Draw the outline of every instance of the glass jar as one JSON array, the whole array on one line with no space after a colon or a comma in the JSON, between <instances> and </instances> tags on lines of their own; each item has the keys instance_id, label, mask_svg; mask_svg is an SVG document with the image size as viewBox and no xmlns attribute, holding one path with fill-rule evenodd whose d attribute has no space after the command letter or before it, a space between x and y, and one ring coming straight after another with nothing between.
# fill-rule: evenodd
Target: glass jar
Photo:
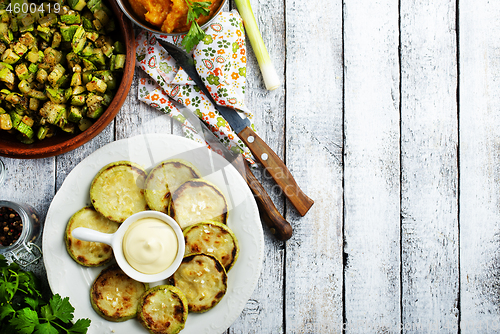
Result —
<instances>
[{"instance_id":1,"label":"glass jar","mask_svg":"<svg viewBox=\"0 0 500 334\"><path fill-rule=\"evenodd\" d=\"M4 246L0 244L0 254L4 255L8 261L13 261L22 266L27 266L38 262L42 255L42 252L39 246L35 244L35 243L41 234L41 222L37 213L31 206L25 204L21 204L3 200L0 200L0 208L9 208L14 211L19 215L22 225L22 230L18 238L10 245ZM0 217L0 229L9 228L9 222L2 214Z\"/></svg>"}]
</instances>

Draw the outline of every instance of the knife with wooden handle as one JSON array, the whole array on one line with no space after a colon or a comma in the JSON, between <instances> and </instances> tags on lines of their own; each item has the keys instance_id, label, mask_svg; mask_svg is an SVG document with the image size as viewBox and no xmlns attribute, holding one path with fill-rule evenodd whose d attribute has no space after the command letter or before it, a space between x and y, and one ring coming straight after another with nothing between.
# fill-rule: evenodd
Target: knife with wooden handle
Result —
<instances>
[{"instance_id":1,"label":"knife with wooden handle","mask_svg":"<svg viewBox=\"0 0 500 334\"><path fill-rule=\"evenodd\" d=\"M239 113L230 107L218 105L211 95L203 81L196 70L193 58L183 50L172 44L162 40L156 39L161 44L203 92L250 150L258 161L263 165L301 216L305 215L314 203L300 188L284 163L277 155L250 127L250 121L246 118L242 118Z\"/></svg>"},{"instance_id":2,"label":"knife with wooden handle","mask_svg":"<svg viewBox=\"0 0 500 334\"><path fill-rule=\"evenodd\" d=\"M224 146L219 140L198 117L187 108L173 101L177 108L195 128L197 132L203 135L206 142L214 149L220 152L223 157L235 167L245 180L251 190L258 205L262 221L267 225L271 233L279 240L286 241L292 236L293 230L291 226L282 216L277 209L266 191L251 171L242 154L231 151Z\"/></svg>"}]
</instances>

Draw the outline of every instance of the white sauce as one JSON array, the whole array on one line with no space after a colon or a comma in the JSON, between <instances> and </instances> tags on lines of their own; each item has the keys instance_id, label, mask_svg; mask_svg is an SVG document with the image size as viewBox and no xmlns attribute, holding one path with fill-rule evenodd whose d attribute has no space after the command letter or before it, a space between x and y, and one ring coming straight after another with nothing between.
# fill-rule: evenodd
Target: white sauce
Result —
<instances>
[{"instance_id":1,"label":"white sauce","mask_svg":"<svg viewBox=\"0 0 500 334\"><path fill-rule=\"evenodd\" d=\"M145 274L156 274L161 272L168 268L173 262L177 254L178 246L178 241L175 232L168 224L157 218L142 218L130 225L125 233L123 240L123 250L126 260L134 269Z\"/></svg>"}]
</instances>

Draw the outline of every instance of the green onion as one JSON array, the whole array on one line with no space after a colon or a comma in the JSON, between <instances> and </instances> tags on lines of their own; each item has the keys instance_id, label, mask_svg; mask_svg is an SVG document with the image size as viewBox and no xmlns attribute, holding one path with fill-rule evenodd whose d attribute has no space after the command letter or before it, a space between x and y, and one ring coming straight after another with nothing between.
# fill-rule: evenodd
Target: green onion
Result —
<instances>
[{"instance_id":1,"label":"green onion","mask_svg":"<svg viewBox=\"0 0 500 334\"><path fill-rule=\"evenodd\" d=\"M273 90L279 87L281 83L274 67L272 63L256 22L249 0L235 0L236 5L241 16L252 47L255 54L267 89L269 90Z\"/></svg>"}]
</instances>

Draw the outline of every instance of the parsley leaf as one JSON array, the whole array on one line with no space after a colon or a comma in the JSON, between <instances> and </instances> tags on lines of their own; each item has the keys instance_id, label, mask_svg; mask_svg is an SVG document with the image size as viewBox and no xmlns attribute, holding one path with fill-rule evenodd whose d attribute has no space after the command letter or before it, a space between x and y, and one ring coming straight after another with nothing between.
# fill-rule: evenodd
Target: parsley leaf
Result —
<instances>
[{"instance_id":1,"label":"parsley leaf","mask_svg":"<svg viewBox=\"0 0 500 334\"><path fill-rule=\"evenodd\" d=\"M51 323L44 323L36 326L33 334L57 334L59 333L57 329L53 327Z\"/></svg>"},{"instance_id":2,"label":"parsley leaf","mask_svg":"<svg viewBox=\"0 0 500 334\"><path fill-rule=\"evenodd\" d=\"M1 321L8 316L15 313L15 311L11 304L5 304L4 306L3 304L1 308L0 306L0 321Z\"/></svg>"},{"instance_id":3,"label":"parsley leaf","mask_svg":"<svg viewBox=\"0 0 500 334\"><path fill-rule=\"evenodd\" d=\"M39 324L39 321L37 312L33 310L28 308L24 308L17 312L17 317L12 318L10 321L11 325L12 325L17 329L19 334L30 334L34 331L35 326Z\"/></svg>"},{"instance_id":4,"label":"parsley leaf","mask_svg":"<svg viewBox=\"0 0 500 334\"><path fill-rule=\"evenodd\" d=\"M57 294L53 295L47 302L43 297L38 287L38 281L32 272L21 270L19 266L14 263L8 264L4 257L0 254L0 333L33 334L85 334L90 324L90 319L79 319L72 325L74 308L70 303L68 297L64 298Z\"/></svg>"},{"instance_id":5,"label":"parsley leaf","mask_svg":"<svg viewBox=\"0 0 500 334\"><path fill-rule=\"evenodd\" d=\"M49 302L50 307L52 310L52 314L58 319L65 323L70 322L73 318L74 307L69 303L69 297L65 297L63 300L59 294L54 294Z\"/></svg>"},{"instance_id":6,"label":"parsley leaf","mask_svg":"<svg viewBox=\"0 0 500 334\"><path fill-rule=\"evenodd\" d=\"M37 309L39 304L39 301L40 300L29 297L25 297L25 303L31 307L33 309Z\"/></svg>"},{"instance_id":7,"label":"parsley leaf","mask_svg":"<svg viewBox=\"0 0 500 334\"><path fill-rule=\"evenodd\" d=\"M184 0L188 7L187 20L187 24L191 23L190 29L184 38L181 43L185 48L188 53L191 49L201 41L205 36L205 32L201 28L195 19L198 19L200 15L208 15L210 12L209 7L212 3L209 1L204 1Z\"/></svg>"},{"instance_id":8,"label":"parsley leaf","mask_svg":"<svg viewBox=\"0 0 500 334\"><path fill-rule=\"evenodd\" d=\"M87 328L90 326L90 319L80 319L75 322L75 324L69 329L68 333L71 334L84 334L87 332Z\"/></svg>"}]
</instances>

